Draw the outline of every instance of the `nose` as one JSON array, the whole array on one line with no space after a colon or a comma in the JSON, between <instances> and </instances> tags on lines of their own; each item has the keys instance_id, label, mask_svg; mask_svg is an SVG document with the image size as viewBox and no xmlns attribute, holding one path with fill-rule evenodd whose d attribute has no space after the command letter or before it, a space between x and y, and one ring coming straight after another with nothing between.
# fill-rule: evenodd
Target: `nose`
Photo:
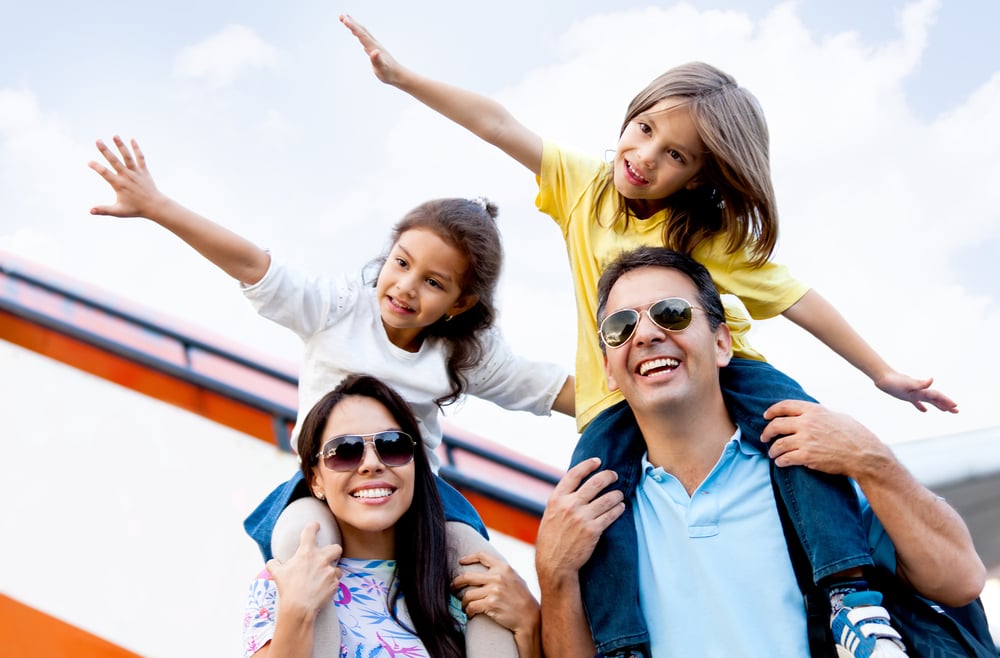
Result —
<instances>
[{"instance_id":1,"label":"nose","mask_svg":"<svg viewBox=\"0 0 1000 658\"><path fill-rule=\"evenodd\" d=\"M651 344L661 342L666 338L667 332L651 320L647 311L644 311L639 314L639 318L633 339L636 345L640 345Z\"/></svg>"},{"instance_id":2,"label":"nose","mask_svg":"<svg viewBox=\"0 0 1000 658\"><path fill-rule=\"evenodd\" d=\"M414 275L405 275L399 277L396 282L395 287L399 296L404 296L411 297L415 296L416 283Z\"/></svg>"},{"instance_id":3,"label":"nose","mask_svg":"<svg viewBox=\"0 0 1000 658\"><path fill-rule=\"evenodd\" d=\"M364 450L362 460L358 467L358 471L365 474L370 473L378 473L384 470L385 467L377 453L373 439L369 437L365 437Z\"/></svg>"}]
</instances>

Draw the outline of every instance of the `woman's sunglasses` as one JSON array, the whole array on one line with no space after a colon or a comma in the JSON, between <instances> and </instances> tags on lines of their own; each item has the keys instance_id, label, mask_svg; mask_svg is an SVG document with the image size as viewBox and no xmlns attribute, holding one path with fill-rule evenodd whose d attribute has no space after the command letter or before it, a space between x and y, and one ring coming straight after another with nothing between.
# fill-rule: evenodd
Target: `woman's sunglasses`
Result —
<instances>
[{"instance_id":1,"label":"woman's sunglasses","mask_svg":"<svg viewBox=\"0 0 1000 658\"><path fill-rule=\"evenodd\" d=\"M398 467L409 463L413 459L416 443L410 435L398 430L387 430L365 435L340 435L329 440L317 456L328 469L335 471L347 471L356 470L363 461L366 443L371 443L379 460L387 467Z\"/></svg>"},{"instance_id":2,"label":"woman's sunglasses","mask_svg":"<svg viewBox=\"0 0 1000 658\"><path fill-rule=\"evenodd\" d=\"M673 297L660 300L650 305L645 312L653 323L666 331L681 332L691 324L693 306L686 299ZM640 311L633 309L622 309L607 316L601 324L599 330L600 338L608 348L614 349L625 345L633 336L640 320Z\"/></svg>"}]
</instances>

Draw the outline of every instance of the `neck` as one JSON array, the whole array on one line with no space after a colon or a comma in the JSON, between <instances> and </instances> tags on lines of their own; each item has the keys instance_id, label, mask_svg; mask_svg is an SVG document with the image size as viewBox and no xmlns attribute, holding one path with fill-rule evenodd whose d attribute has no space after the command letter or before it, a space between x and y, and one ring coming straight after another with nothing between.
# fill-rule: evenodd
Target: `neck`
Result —
<instances>
[{"instance_id":1,"label":"neck","mask_svg":"<svg viewBox=\"0 0 1000 658\"><path fill-rule=\"evenodd\" d=\"M381 531L365 531L353 528L341 527L342 537L343 557L365 559L377 559L388 560L395 559L395 541L394 528Z\"/></svg>"},{"instance_id":2,"label":"neck","mask_svg":"<svg viewBox=\"0 0 1000 658\"><path fill-rule=\"evenodd\" d=\"M649 462L675 476L690 494L702 483L717 462L725 446L737 429L729 416L720 391L704 404L678 403L667 407L635 412L635 417L646 444Z\"/></svg>"},{"instance_id":3,"label":"neck","mask_svg":"<svg viewBox=\"0 0 1000 658\"><path fill-rule=\"evenodd\" d=\"M423 339L423 328L415 328L399 329L388 326L382 319L382 325L387 337L391 343L402 350L415 353L419 351L422 345Z\"/></svg>"},{"instance_id":4,"label":"neck","mask_svg":"<svg viewBox=\"0 0 1000 658\"><path fill-rule=\"evenodd\" d=\"M641 220L647 219L667 206L667 199L628 199L627 204L629 208L636 217Z\"/></svg>"}]
</instances>

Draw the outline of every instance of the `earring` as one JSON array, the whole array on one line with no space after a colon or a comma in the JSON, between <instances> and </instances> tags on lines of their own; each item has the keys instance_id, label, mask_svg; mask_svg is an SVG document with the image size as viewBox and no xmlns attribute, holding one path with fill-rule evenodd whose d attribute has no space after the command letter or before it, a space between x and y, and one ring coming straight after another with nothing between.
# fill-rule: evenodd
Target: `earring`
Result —
<instances>
[{"instance_id":1,"label":"earring","mask_svg":"<svg viewBox=\"0 0 1000 658\"><path fill-rule=\"evenodd\" d=\"M317 490L314 495L320 500L325 500L325 494L321 491Z\"/></svg>"},{"instance_id":2,"label":"earring","mask_svg":"<svg viewBox=\"0 0 1000 658\"><path fill-rule=\"evenodd\" d=\"M446 314L444 317L444 321L446 322L450 322L453 318L455 316Z\"/></svg>"}]
</instances>

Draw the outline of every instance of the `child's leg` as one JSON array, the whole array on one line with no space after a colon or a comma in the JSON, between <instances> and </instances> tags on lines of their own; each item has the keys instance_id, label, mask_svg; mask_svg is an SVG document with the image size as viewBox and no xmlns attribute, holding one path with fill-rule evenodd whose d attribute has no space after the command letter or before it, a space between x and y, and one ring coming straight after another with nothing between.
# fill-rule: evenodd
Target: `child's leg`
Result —
<instances>
[{"instance_id":1,"label":"child's leg","mask_svg":"<svg viewBox=\"0 0 1000 658\"><path fill-rule=\"evenodd\" d=\"M863 527L857 496L848 478L821 473L804 467L795 466L777 468L777 484L794 526L813 568L814 580L818 583L825 578L872 564L866 533ZM720 371L720 381L729 412L742 431L742 436L766 454L768 448L758 440L767 422L763 417L764 410L778 401L792 399L815 402L796 382L765 362L733 357L729 365Z\"/></svg>"},{"instance_id":2,"label":"child's leg","mask_svg":"<svg viewBox=\"0 0 1000 658\"><path fill-rule=\"evenodd\" d=\"M275 488L244 521L244 528L248 535L256 542L265 562L274 557L271 548L271 540L274 527L281 513L290 502L299 498L309 497L311 494L301 473L297 471L289 480Z\"/></svg>"},{"instance_id":3,"label":"child's leg","mask_svg":"<svg viewBox=\"0 0 1000 658\"><path fill-rule=\"evenodd\" d=\"M271 539L271 549L275 558L283 562L288 560L298 548L302 530L309 523L318 522L320 527L316 542L319 547L341 542L341 538L336 520L326 503L313 497L307 497L291 501L280 514L274 526Z\"/></svg>"},{"instance_id":4,"label":"child's leg","mask_svg":"<svg viewBox=\"0 0 1000 658\"><path fill-rule=\"evenodd\" d=\"M639 480L639 463L645 447L629 405L623 401L600 413L585 429L571 458L571 467L595 455L602 459L602 468L616 471L620 475L616 485L625 495L626 511L601 536L591 558L580 571L581 593L588 622L597 651L608 655L635 650L638 655L649 655L647 628L639 604L639 584L637 567L638 545L632 507L633 496Z\"/></svg>"},{"instance_id":5,"label":"child's leg","mask_svg":"<svg viewBox=\"0 0 1000 658\"><path fill-rule=\"evenodd\" d=\"M486 537L486 529L474 507L460 493L439 477L435 477L445 513L448 549L447 553L448 569L453 578L463 570L486 571L482 565L459 565L458 559L481 550L503 559ZM467 658L517 658L518 652L513 633L487 616L480 614L469 619L466 627L465 638Z\"/></svg>"}]
</instances>

